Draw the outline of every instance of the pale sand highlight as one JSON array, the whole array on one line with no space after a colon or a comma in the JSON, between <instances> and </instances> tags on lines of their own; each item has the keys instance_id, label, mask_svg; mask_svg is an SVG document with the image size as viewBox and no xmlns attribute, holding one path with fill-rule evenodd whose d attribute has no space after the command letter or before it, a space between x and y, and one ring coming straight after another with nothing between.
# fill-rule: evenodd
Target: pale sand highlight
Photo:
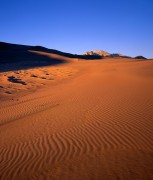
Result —
<instances>
[{"instance_id":1,"label":"pale sand highlight","mask_svg":"<svg viewBox=\"0 0 153 180\"><path fill-rule=\"evenodd\" d=\"M124 59L112 59L89 61L78 61L75 59L71 64L71 60L65 58L66 63L62 65L23 70L16 72L3 72L0 76L2 89L1 87L0 120L0 179L73 179L111 179L153 179L153 77L153 61L147 61ZM20 79L27 84L13 83L8 81L8 76L13 76ZM10 94L4 93L10 90Z\"/></svg>"}]
</instances>

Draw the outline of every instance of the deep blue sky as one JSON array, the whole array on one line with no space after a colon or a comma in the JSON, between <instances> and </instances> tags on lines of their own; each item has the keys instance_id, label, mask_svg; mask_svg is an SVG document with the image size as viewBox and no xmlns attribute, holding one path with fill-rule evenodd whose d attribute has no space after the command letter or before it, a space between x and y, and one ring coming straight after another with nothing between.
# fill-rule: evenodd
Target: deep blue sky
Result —
<instances>
[{"instance_id":1,"label":"deep blue sky","mask_svg":"<svg viewBox=\"0 0 153 180\"><path fill-rule=\"evenodd\" d=\"M142 55L150 58L153 57L153 0L0 0L0 41L22 44L33 45L41 45L50 48L77 54L92 50L99 49L107 51L111 53L120 53L131 56Z\"/></svg>"}]
</instances>

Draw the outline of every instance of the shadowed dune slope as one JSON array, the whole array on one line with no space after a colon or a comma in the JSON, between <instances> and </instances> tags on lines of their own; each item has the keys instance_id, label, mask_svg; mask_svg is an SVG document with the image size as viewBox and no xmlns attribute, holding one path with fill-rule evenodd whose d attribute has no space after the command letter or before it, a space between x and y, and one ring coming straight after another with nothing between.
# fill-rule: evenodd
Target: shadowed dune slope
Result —
<instances>
[{"instance_id":1,"label":"shadowed dune slope","mask_svg":"<svg viewBox=\"0 0 153 180\"><path fill-rule=\"evenodd\" d=\"M64 56L60 55L60 53L52 51L48 52L44 51L47 49L42 47L38 48L32 46L18 45L4 43L0 43L0 72L14 71L19 70L34 68L36 67L40 67L52 65L56 65L64 63L70 60L71 59L72 60L75 58L71 58Z\"/></svg>"},{"instance_id":2,"label":"shadowed dune slope","mask_svg":"<svg viewBox=\"0 0 153 180\"><path fill-rule=\"evenodd\" d=\"M83 55L74 55L69 53L65 53L57 50L50 49L40 46L32 46L22 45L12 44L8 43L0 42L0 72L15 70L27 69L37 67L43 66L54 65L63 63L68 60L79 59L101 59L102 57L93 56ZM5 63L5 67L6 67L7 64L7 68L2 68Z\"/></svg>"},{"instance_id":3,"label":"shadowed dune slope","mask_svg":"<svg viewBox=\"0 0 153 180\"><path fill-rule=\"evenodd\" d=\"M77 179L108 179L112 180L117 179L153 179L153 116L152 112L153 104L153 61L141 61L126 59L119 59L108 59L101 61L96 60L92 61L76 61L76 63L65 63L51 69L50 73L58 68L65 68L60 75L63 76L71 69L72 73L75 70L71 77L67 76L59 82L55 80L54 85L45 80L46 86L33 92L27 89L23 96L19 94L15 96L11 93L12 100L3 101L0 105L0 179ZM40 51L36 53L60 59L61 55L51 55ZM31 72L27 70L27 74Z\"/></svg>"}]
</instances>

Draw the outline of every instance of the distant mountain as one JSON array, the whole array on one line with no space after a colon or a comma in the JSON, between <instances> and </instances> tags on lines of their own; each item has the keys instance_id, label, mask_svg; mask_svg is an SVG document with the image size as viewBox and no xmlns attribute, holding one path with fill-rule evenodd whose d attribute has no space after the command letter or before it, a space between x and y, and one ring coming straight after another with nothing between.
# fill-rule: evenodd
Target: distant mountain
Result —
<instances>
[{"instance_id":1,"label":"distant mountain","mask_svg":"<svg viewBox=\"0 0 153 180\"><path fill-rule=\"evenodd\" d=\"M94 51L89 51L83 54L84 55L91 55L94 56L92 55L97 56L103 56L104 57L112 55L111 54L102 50L92 50Z\"/></svg>"},{"instance_id":2,"label":"distant mountain","mask_svg":"<svg viewBox=\"0 0 153 180\"><path fill-rule=\"evenodd\" d=\"M118 57L127 58L131 58L131 57L123 55L118 53L114 53L112 54L102 50L91 50L93 51L89 51L83 54L84 55L96 56L103 57Z\"/></svg>"},{"instance_id":3,"label":"distant mountain","mask_svg":"<svg viewBox=\"0 0 153 180\"><path fill-rule=\"evenodd\" d=\"M135 59L148 59L143 56L136 56Z\"/></svg>"},{"instance_id":4,"label":"distant mountain","mask_svg":"<svg viewBox=\"0 0 153 180\"><path fill-rule=\"evenodd\" d=\"M123 57L124 55L116 53L114 53L109 56L116 57Z\"/></svg>"}]
</instances>

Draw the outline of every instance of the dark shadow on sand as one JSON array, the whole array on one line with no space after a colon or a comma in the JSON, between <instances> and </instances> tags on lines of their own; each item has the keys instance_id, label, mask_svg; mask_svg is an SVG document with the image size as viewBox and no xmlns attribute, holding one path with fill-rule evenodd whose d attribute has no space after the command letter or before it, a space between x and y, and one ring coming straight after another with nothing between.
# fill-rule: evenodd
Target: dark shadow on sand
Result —
<instances>
[{"instance_id":1,"label":"dark shadow on sand","mask_svg":"<svg viewBox=\"0 0 153 180\"><path fill-rule=\"evenodd\" d=\"M14 71L28 69L38 67L46 66L55 65L63 63L65 63L65 61L63 60L54 59L44 55L38 54L31 52L29 52L28 48L23 46L15 48L13 47L15 46L10 46L6 48L2 48L0 45L1 49L0 50L0 72Z\"/></svg>"},{"instance_id":2,"label":"dark shadow on sand","mask_svg":"<svg viewBox=\"0 0 153 180\"><path fill-rule=\"evenodd\" d=\"M56 50L50 49L40 46L30 46L22 45L12 44L1 42L0 43L0 72L14 71L28 69L38 67L54 65L61 64L67 62L64 60L59 59L55 59L48 57L49 56L38 54L30 51L46 52L48 53L57 54L66 57L73 58L84 59L88 60L95 59L100 59L102 58L97 56L83 55L77 55L61 52Z\"/></svg>"},{"instance_id":3,"label":"dark shadow on sand","mask_svg":"<svg viewBox=\"0 0 153 180\"><path fill-rule=\"evenodd\" d=\"M20 79L13 76L8 76L8 81L13 82L11 83L16 83L24 85L26 85L26 83Z\"/></svg>"}]
</instances>

